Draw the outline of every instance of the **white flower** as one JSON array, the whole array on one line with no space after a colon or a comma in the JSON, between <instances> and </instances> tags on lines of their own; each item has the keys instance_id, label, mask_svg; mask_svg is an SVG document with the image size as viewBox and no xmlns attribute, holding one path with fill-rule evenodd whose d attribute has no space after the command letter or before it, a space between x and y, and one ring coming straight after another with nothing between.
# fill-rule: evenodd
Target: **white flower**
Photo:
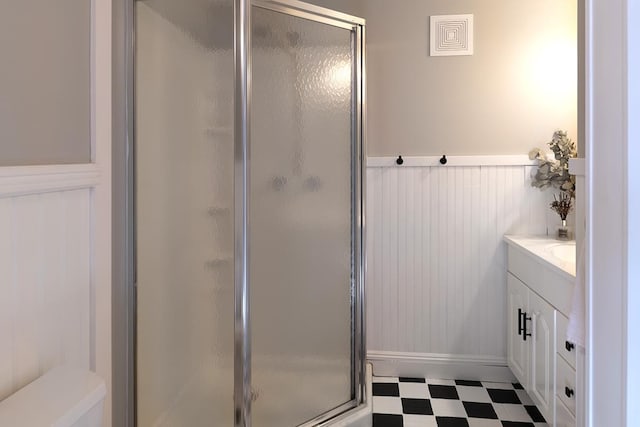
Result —
<instances>
[{"instance_id":1,"label":"white flower","mask_svg":"<svg viewBox=\"0 0 640 427\"><path fill-rule=\"evenodd\" d=\"M548 144L553 154L545 154L540 148L535 148L529 152L529 159L538 161L538 166L537 170L532 171L532 178L531 185L538 188L543 189L547 188L551 186L557 188L566 193L570 199L574 198L575 186L575 177L569 174L569 167L568 163L570 158L576 157L577 153L576 144L568 138L565 131L558 130L553 134L552 141Z\"/></svg>"}]
</instances>

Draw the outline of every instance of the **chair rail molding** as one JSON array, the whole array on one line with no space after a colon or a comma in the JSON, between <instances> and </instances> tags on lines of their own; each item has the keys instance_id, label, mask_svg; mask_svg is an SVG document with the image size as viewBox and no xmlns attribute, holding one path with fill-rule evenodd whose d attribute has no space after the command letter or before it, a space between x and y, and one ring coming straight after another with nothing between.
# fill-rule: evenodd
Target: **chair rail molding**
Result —
<instances>
[{"instance_id":1,"label":"chair rail molding","mask_svg":"<svg viewBox=\"0 0 640 427\"><path fill-rule=\"evenodd\" d=\"M402 156L404 161L401 166L396 163L397 157L391 157L387 156L379 157L367 157L367 167L428 167L432 166L447 167L476 166L529 166L537 164L535 160L530 160L527 155L467 155L463 156L457 155L449 156L443 153L446 157L447 161L446 165L442 165L440 161L443 156Z\"/></svg>"},{"instance_id":2,"label":"chair rail molding","mask_svg":"<svg viewBox=\"0 0 640 427\"><path fill-rule=\"evenodd\" d=\"M35 194L83 189L95 187L100 183L101 177L99 165L92 163L90 164L56 165L26 166L4 167L0 168L0 198L14 197Z\"/></svg>"}]
</instances>

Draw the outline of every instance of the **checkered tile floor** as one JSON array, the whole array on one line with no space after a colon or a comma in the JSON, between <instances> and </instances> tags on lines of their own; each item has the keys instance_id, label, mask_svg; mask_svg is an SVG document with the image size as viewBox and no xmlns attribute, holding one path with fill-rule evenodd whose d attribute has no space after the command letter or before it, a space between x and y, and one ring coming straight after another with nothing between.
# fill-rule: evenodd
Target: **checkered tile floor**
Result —
<instances>
[{"instance_id":1,"label":"checkered tile floor","mask_svg":"<svg viewBox=\"0 0 640 427\"><path fill-rule=\"evenodd\" d=\"M415 378L373 377L373 427L530 427L548 426L531 399L519 384L454 380L435 380Z\"/></svg>"}]
</instances>

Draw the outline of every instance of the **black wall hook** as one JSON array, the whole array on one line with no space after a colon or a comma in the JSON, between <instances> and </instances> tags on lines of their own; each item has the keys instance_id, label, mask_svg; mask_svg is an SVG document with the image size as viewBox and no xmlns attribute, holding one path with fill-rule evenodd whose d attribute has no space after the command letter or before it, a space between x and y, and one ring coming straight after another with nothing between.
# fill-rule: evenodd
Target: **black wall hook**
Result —
<instances>
[{"instance_id":1,"label":"black wall hook","mask_svg":"<svg viewBox=\"0 0 640 427\"><path fill-rule=\"evenodd\" d=\"M398 165L402 165L404 162L404 161L401 155L400 154L396 160L396 162Z\"/></svg>"},{"instance_id":2,"label":"black wall hook","mask_svg":"<svg viewBox=\"0 0 640 427\"><path fill-rule=\"evenodd\" d=\"M442 165L446 165L447 164L447 160L446 155L443 155L441 159L439 160Z\"/></svg>"}]
</instances>

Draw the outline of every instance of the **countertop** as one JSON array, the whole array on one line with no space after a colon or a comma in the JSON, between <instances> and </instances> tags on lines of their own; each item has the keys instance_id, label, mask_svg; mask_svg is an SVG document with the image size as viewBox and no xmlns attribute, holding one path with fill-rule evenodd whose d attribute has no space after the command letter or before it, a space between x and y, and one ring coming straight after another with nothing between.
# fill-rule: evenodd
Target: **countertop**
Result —
<instances>
[{"instance_id":1,"label":"countertop","mask_svg":"<svg viewBox=\"0 0 640 427\"><path fill-rule=\"evenodd\" d=\"M566 241L558 240L549 236L504 235L505 242L511 246L522 251L528 252L536 257L542 263L557 271L561 274L570 276L570 278L575 279L576 273L576 262L575 241ZM553 254L554 247L566 246L573 245L573 251L569 250L573 257L566 257L562 258Z\"/></svg>"}]
</instances>

